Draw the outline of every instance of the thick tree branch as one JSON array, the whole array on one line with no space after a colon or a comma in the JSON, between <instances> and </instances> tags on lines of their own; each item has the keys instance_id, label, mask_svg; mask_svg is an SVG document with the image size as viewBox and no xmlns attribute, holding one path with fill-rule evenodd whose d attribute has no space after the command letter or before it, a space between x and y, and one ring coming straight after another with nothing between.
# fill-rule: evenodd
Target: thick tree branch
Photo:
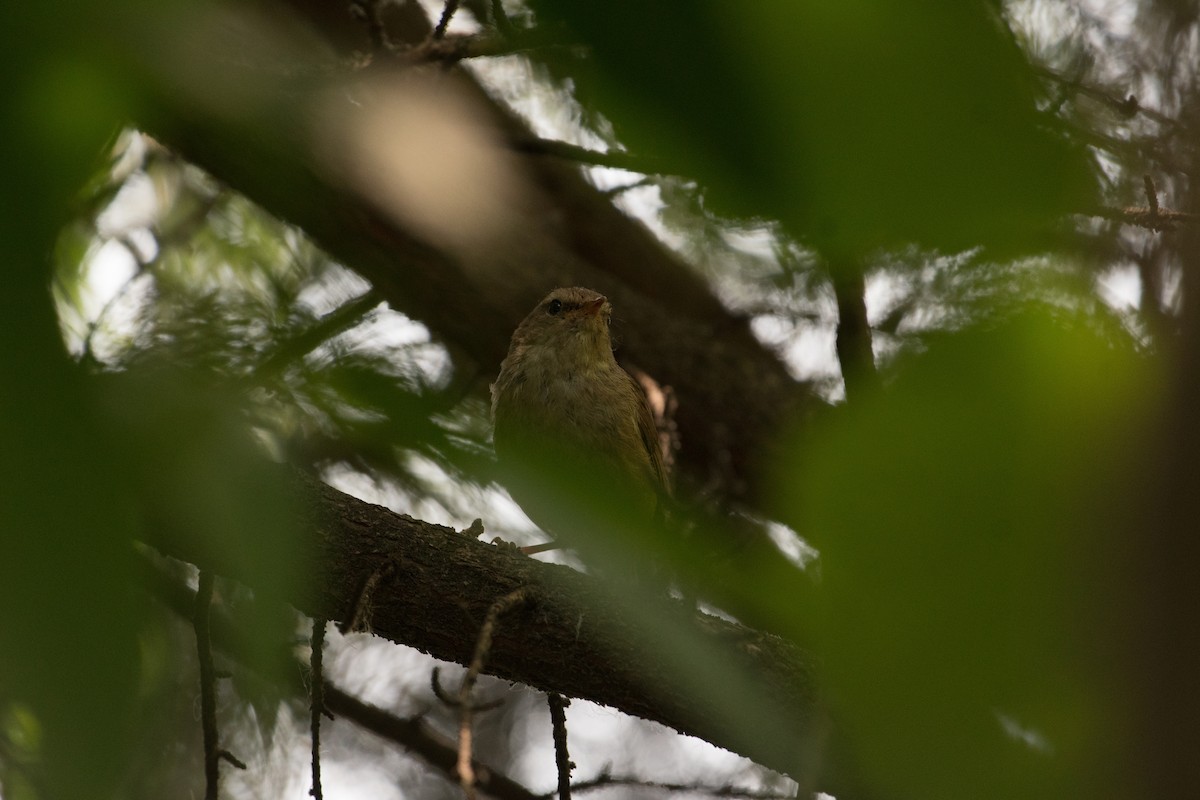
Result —
<instances>
[{"instance_id":1,"label":"thick tree branch","mask_svg":"<svg viewBox=\"0 0 1200 800\"><path fill-rule=\"evenodd\" d=\"M373 591L371 623L374 633L464 665L470 662L481 626L496 599L528 586L528 602L508 613L492 641L486 671L502 678L604 704L699 737L804 780L821 724L809 661L797 647L777 637L674 606L658 612L648 607L627 608L600 581L565 567L542 563L501 547L486 545L454 530L422 522L358 500L314 481L303 479L310 504L296 549L309 553L309 568L296 596L287 599L308 615L342 621L352 615L364 580L387 561L396 565L393 579L380 582ZM253 585L256 577L235 562L226 563L164 532L151 543L161 551ZM327 695L327 707L336 711L334 700Z\"/></svg>"}]
</instances>

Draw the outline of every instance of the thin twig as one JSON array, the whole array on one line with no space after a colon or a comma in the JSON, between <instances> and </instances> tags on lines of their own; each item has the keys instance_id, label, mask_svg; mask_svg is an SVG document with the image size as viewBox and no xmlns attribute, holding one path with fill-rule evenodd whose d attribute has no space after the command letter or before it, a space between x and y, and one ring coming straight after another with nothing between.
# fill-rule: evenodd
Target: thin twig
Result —
<instances>
[{"instance_id":1,"label":"thin twig","mask_svg":"<svg viewBox=\"0 0 1200 800\"><path fill-rule=\"evenodd\" d=\"M1123 96L1086 83L1081 80L1067 77L1045 66L1036 66L1033 70L1045 78L1059 83L1065 87L1108 105L1122 117L1127 119L1140 114L1164 126L1178 126L1178 121L1154 109L1141 105L1135 95L1131 94Z\"/></svg>"},{"instance_id":2,"label":"thin twig","mask_svg":"<svg viewBox=\"0 0 1200 800\"><path fill-rule=\"evenodd\" d=\"M372 287L362 295L338 307L321 317L311 326L280 342L255 370L260 377L270 375L295 362L332 338L359 324L372 311L385 301L378 289Z\"/></svg>"},{"instance_id":3,"label":"thin twig","mask_svg":"<svg viewBox=\"0 0 1200 800\"><path fill-rule=\"evenodd\" d=\"M550 541L533 545L522 546L518 548L521 553L525 555L534 555L539 553L561 549L561 545L556 541L552 540Z\"/></svg>"},{"instance_id":4,"label":"thin twig","mask_svg":"<svg viewBox=\"0 0 1200 800\"><path fill-rule=\"evenodd\" d=\"M459 690L458 698L459 710L459 735L457 768L461 784L469 800L474 800L476 778L472 760L472 732L471 727L473 712L470 697L489 653L498 619L503 614L525 602L528 590L522 587L495 601L489 608L479 634L471 662Z\"/></svg>"},{"instance_id":5,"label":"thin twig","mask_svg":"<svg viewBox=\"0 0 1200 800\"><path fill-rule=\"evenodd\" d=\"M630 183L620 184L601 191L602 195L609 198L613 198L630 191L650 185L654 185L654 178L647 176L643 177Z\"/></svg>"},{"instance_id":6,"label":"thin twig","mask_svg":"<svg viewBox=\"0 0 1200 800\"><path fill-rule=\"evenodd\" d=\"M205 800L218 800L219 761L221 754L218 745L218 735L216 719L216 678L213 659L209 615L214 589L214 574L202 569L199 574L199 582L193 609L192 621L196 639L201 689L201 717L204 754Z\"/></svg>"},{"instance_id":7,"label":"thin twig","mask_svg":"<svg viewBox=\"0 0 1200 800\"><path fill-rule=\"evenodd\" d=\"M220 749L217 754L218 758L225 761L238 769L246 770L248 766L229 751L225 749Z\"/></svg>"},{"instance_id":8,"label":"thin twig","mask_svg":"<svg viewBox=\"0 0 1200 800\"><path fill-rule=\"evenodd\" d=\"M87 330L81 345L81 362L95 366L99 366L100 362L95 353L94 346L94 340L106 317L117 303L127 296L136 282L145 275L147 266L137 254L132 246L122 241L121 244L134 256L137 266L136 270L104 304L94 318L87 324Z\"/></svg>"},{"instance_id":9,"label":"thin twig","mask_svg":"<svg viewBox=\"0 0 1200 800\"><path fill-rule=\"evenodd\" d=\"M589 165L616 168L644 174L660 174L668 172L665 165L656 159L620 151L597 151L571 144L563 141L538 138L523 138L513 142L511 146L519 152L535 155L543 155L566 159Z\"/></svg>"},{"instance_id":10,"label":"thin twig","mask_svg":"<svg viewBox=\"0 0 1200 800\"><path fill-rule=\"evenodd\" d=\"M449 23L459 6L459 0L446 0L441 17L437 25L432 33L432 40L439 40L443 38Z\"/></svg>"},{"instance_id":11,"label":"thin twig","mask_svg":"<svg viewBox=\"0 0 1200 800\"><path fill-rule=\"evenodd\" d=\"M575 765L570 759L567 746L567 734L565 709L569 704L569 699L555 692L551 692L547 696L552 725L552 734L555 750L556 765L558 778L558 800L570 800L571 788L571 773Z\"/></svg>"},{"instance_id":12,"label":"thin twig","mask_svg":"<svg viewBox=\"0 0 1200 800\"><path fill-rule=\"evenodd\" d=\"M320 765L320 730L322 713L326 713L324 699L323 654L326 620L314 617L312 621L310 664L310 716L312 785L308 793L316 800L322 800L323 796Z\"/></svg>"},{"instance_id":13,"label":"thin twig","mask_svg":"<svg viewBox=\"0 0 1200 800\"><path fill-rule=\"evenodd\" d=\"M370 630L371 604L374 592L380 583L392 578L398 569L398 563L396 559L390 558L369 574L356 594L354 603L348 617L339 624L339 631L344 634L351 632L364 632Z\"/></svg>"}]
</instances>

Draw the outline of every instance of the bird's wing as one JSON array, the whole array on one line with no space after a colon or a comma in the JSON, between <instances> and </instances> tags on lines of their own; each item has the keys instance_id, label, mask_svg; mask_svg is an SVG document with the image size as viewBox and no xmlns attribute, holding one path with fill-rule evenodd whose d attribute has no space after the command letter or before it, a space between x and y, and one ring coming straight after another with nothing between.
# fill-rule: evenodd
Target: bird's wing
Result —
<instances>
[{"instance_id":1,"label":"bird's wing","mask_svg":"<svg viewBox=\"0 0 1200 800\"><path fill-rule=\"evenodd\" d=\"M670 479L664 461L658 427L644 389L638 381L625 371L625 376L632 385L641 401L638 405L637 423L639 435L647 453L653 474L664 494L669 496L671 492Z\"/></svg>"}]
</instances>

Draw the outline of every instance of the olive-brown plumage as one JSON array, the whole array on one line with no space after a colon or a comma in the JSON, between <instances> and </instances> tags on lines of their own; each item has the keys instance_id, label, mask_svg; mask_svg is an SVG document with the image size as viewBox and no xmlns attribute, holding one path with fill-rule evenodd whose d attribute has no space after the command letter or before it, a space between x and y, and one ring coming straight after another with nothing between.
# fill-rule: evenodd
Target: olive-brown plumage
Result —
<instances>
[{"instance_id":1,"label":"olive-brown plumage","mask_svg":"<svg viewBox=\"0 0 1200 800\"><path fill-rule=\"evenodd\" d=\"M606 297L587 288L556 288L537 305L516 329L491 394L495 449L502 465L512 466L540 459L542 471L565 471L612 493L634 519L653 520L668 486L658 439L657 428L642 388L614 359L609 329L611 306ZM533 489L514 489L514 496L529 516L542 527L557 536L561 527L570 523L568 514L554 513L553 503L539 495L535 479Z\"/></svg>"}]
</instances>

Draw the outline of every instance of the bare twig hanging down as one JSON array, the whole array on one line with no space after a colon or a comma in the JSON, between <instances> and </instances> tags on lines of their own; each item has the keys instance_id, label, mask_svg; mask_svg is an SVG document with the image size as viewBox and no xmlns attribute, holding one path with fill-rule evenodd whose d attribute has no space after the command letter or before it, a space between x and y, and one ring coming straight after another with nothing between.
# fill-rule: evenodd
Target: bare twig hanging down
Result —
<instances>
[{"instance_id":1,"label":"bare twig hanging down","mask_svg":"<svg viewBox=\"0 0 1200 800\"><path fill-rule=\"evenodd\" d=\"M201 569L193 613L193 625L196 639L201 688L201 719L204 754L205 800L215 800L218 796L218 783L219 773L217 729L215 715L215 671L213 662L209 624L209 614L214 588L214 575L208 571Z\"/></svg>"},{"instance_id":2,"label":"bare twig hanging down","mask_svg":"<svg viewBox=\"0 0 1200 800\"><path fill-rule=\"evenodd\" d=\"M557 693L552 692L547 695L551 718L553 740L555 748L556 765L558 778L558 800L570 800L571 786L571 772L575 765L570 761L567 745L567 735L565 709L569 704L569 699Z\"/></svg>"},{"instance_id":3,"label":"bare twig hanging down","mask_svg":"<svg viewBox=\"0 0 1200 800\"><path fill-rule=\"evenodd\" d=\"M310 667L310 718L312 785L308 793L317 800L323 799L320 768L320 727L322 714L333 717L326 708L324 699L323 654L326 620L322 618L313 618L312 623Z\"/></svg>"},{"instance_id":4,"label":"bare twig hanging down","mask_svg":"<svg viewBox=\"0 0 1200 800\"><path fill-rule=\"evenodd\" d=\"M452 778L456 767L457 747L431 727L423 715L407 718L398 716L354 697L326 680L321 687L326 716L332 719L334 714L381 738L394 743L422 759L434 769ZM189 619L194 611L196 594L147 556L140 560L144 587L169 609ZM252 638L228 617L216 610L209 614L213 648L245 664L246 654L254 649ZM538 800L537 796L499 771L492 769L479 776L478 790L498 800ZM290 647L279 650L290 654L280 665L277 675L290 677L281 687L291 693L311 693L310 687L302 684L303 664L292 656Z\"/></svg>"},{"instance_id":5,"label":"bare twig hanging down","mask_svg":"<svg viewBox=\"0 0 1200 800\"><path fill-rule=\"evenodd\" d=\"M447 27L451 19L458 9L459 4L459 0L446 0L441 17L437 25L432 33L432 39L439 40L443 38L446 32Z\"/></svg>"},{"instance_id":6,"label":"bare twig hanging down","mask_svg":"<svg viewBox=\"0 0 1200 800\"><path fill-rule=\"evenodd\" d=\"M369 632L371 628L370 621L372 596L379 584L392 578L396 573L398 566L396 559L388 559L366 577L356 595L350 614L339 625L339 631L343 634L354 632Z\"/></svg>"},{"instance_id":7,"label":"bare twig hanging down","mask_svg":"<svg viewBox=\"0 0 1200 800\"><path fill-rule=\"evenodd\" d=\"M474 800L476 779L472 761L472 732L471 728L473 713L470 696L490 650L497 621L501 615L525 602L528 590L523 587L509 593L492 604L487 613L477 640L471 663L460 687L458 696L459 714L459 740L457 768L461 784L469 800Z\"/></svg>"},{"instance_id":8,"label":"bare twig hanging down","mask_svg":"<svg viewBox=\"0 0 1200 800\"><path fill-rule=\"evenodd\" d=\"M202 569L199 574L199 584L194 603L192 619L197 644L201 689L201 717L204 754L205 800L218 800L219 762L222 758L241 770L246 765L227 751L219 748L216 718L216 673L213 660L209 616L214 588L214 574Z\"/></svg>"}]
</instances>

